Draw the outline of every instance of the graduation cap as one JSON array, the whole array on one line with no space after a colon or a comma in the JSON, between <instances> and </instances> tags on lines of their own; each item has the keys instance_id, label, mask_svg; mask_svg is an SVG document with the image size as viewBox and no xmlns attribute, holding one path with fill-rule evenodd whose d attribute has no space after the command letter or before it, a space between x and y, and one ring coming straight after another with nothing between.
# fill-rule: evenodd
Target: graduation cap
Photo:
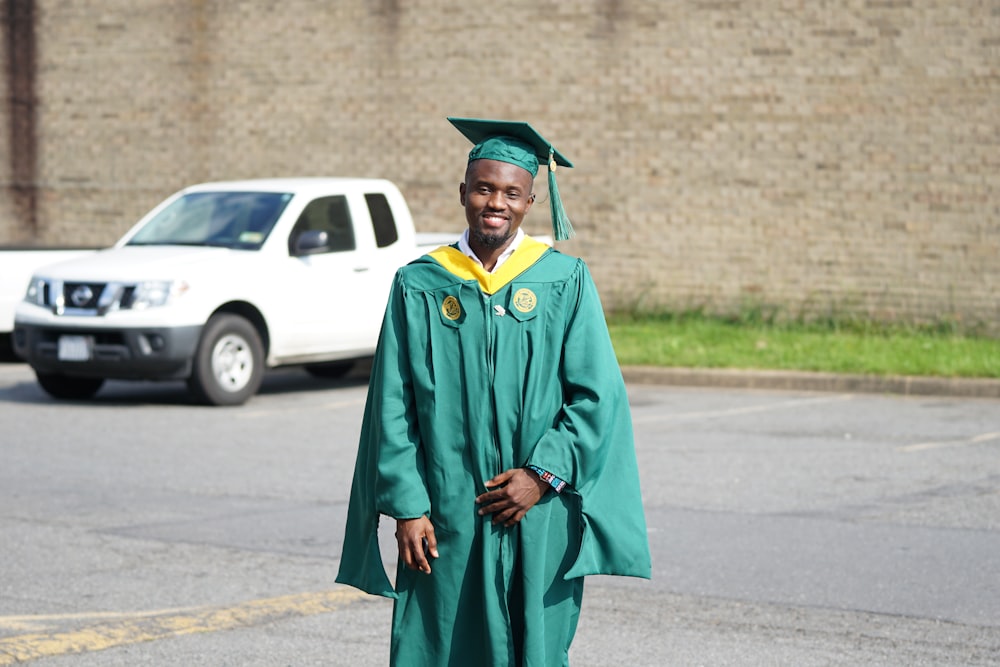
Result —
<instances>
[{"instance_id":1,"label":"graduation cap","mask_svg":"<svg viewBox=\"0 0 1000 667\"><path fill-rule=\"evenodd\" d=\"M548 165L548 182L550 209L555 240L567 240L574 233L570 222L564 210L555 177L557 165L571 168L573 164L526 122L447 117L450 123L475 145L469 155L469 162L478 159L492 159L510 163L525 169L534 177L537 173L540 162Z\"/></svg>"}]
</instances>

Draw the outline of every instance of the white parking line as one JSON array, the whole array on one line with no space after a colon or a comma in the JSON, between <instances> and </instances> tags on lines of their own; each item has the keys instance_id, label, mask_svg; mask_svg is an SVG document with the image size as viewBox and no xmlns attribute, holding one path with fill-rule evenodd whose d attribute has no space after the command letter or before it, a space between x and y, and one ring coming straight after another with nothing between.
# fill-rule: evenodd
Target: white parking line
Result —
<instances>
[{"instance_id":1,"label":"white parking line","mask_svg":"<svg viewBox=\"0 0 1000 667\"><path fill-rule=\"evenodd\" d=\"M836 395L786 401L734 408L693 412L665 413L650 415L636 415L633 408L633 423L651 423L655 422L722 417L757 413L795 408L807 405L815 405L847 401L855 398L855 394L839 394Z\"/></svg>"},{"instance_id":2,"label":"white parking line","mask_svg":"<svg viewBox=\"0 0 1000 667\"><path fill-rule=\"evenodd\" d=\"M248 407L244 407L240 412L239 417L249 419L268 418L278 415L286 415L291 412L301 412L334 411L352 408L365 403L366 397L362 396L358 398L314 404L310 403L304 403L276 408L257 409L252 404Z\"/></svg>"},{"instance_id":3,"label":"white parking line","mask_svg":"<svg viewBox=\"0 0 1000 667\"><path fill-rule=\"evenodd\" d=\"M928 450L975 445L996 440L1000 440L1000 432L990 432L963 439L946 441L931 442L927 442L897 447L895 451L904 452L908 453Z\"/></svg>"}]
</instances>

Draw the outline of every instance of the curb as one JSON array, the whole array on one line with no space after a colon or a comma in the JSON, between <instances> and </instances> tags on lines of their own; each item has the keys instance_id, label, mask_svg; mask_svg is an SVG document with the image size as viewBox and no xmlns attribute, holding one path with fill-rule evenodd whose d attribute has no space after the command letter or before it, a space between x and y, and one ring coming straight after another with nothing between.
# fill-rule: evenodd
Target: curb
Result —
<instances>
[{"instance_id":1,"label":"curb","mask_svg":"<svg viewBox=\"0 0 1000 667\"><path fill-rule=\"evenodd\" d=\"M958 378L916 376L882 376L790 371L712 369L637 366L622 366L625 383L748 389L763 389L911 395L916 396L945 396L971 398L1000 398L1000 379Z\"/></svg>"},{"instance_id":2,"label":"curb","mask_svg":"<svg viewBox=\"0 0 1000 667\"><path fill-rule=\"evenodd\" d=\"M1000 379L931 377L927 376L884 376L772 370L701 369L695 368L641 366L621 366L625 383L655 385L722 388L849 393L891 394L915 396L937 396L971 398L1000 399ZM351 377L368 377L369 363L361 363L356 371L352 371ZM0 362L0 373L8 368L24 368L23 361L8 363Z\"/></svg>"}]
</instances>

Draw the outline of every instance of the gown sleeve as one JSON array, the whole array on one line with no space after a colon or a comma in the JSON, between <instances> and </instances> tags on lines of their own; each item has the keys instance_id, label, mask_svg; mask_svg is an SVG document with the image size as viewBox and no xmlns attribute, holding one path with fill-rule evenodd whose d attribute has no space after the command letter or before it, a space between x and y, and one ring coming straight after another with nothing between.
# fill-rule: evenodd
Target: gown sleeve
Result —
<instances>
[{"instance_id":1,"label":"gown sleeve","mask_svg":"<svg viewBox=\"0 0 1000 667\"><path fill-rule=\"evenodd\" d=\"M580 262L575 289L575 299L567 299L566 307L571 308L564 340L560 370L564 404L559 418L534 447L528 462L566 481L567 490L579 495L584 528L580 551L566 578L595 574L619 574L649 578L651 566L627 392L610 338L598 293L586 265Z\"/></svg>"},{"instance_id":2,"label":"gown sleeve","mask_svg":"<svg viewBox=\"0 0 1000 667\"><path fill-rule=\"evenodd\" d=\"M389 300L373 363L350 497L341 562L336 580L372 594L395 598L396 594L385 572L378 544L378 525L380 513L397 519L418 517L430 513L430 502L426 486L406 350L405 291L398 273Z\"/></svg>"}]
</instances>

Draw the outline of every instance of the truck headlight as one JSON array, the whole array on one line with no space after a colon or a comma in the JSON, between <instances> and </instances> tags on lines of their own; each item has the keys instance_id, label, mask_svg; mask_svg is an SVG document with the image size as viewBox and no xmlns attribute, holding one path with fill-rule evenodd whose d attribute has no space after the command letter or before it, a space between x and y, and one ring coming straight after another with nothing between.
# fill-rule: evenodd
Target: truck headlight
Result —
<instances>
[{"instance_id":1,"label":"truck headlight","mask_svg":"<svg viewBox=\"0 0 1000 667\"><path fill-rule=\"evenodd\" d=\"M131 300L131 308L136 310L167 305L172 298L182 295L188 288L187 283L183 281L147 281L136 284Z\"/></svg>"},{"instance_id":2,"label":"truck headlight","mask_svg":"<svg viewBox=\"0 0 1000 667\"><path fill-rule=\"evenodd\" d=\"M48 281L40 278L32 277L27 288L24 299L27 302L35 305L44 306L48 305L49 297L49 290Z\"/></svg>"}]
</instances>

